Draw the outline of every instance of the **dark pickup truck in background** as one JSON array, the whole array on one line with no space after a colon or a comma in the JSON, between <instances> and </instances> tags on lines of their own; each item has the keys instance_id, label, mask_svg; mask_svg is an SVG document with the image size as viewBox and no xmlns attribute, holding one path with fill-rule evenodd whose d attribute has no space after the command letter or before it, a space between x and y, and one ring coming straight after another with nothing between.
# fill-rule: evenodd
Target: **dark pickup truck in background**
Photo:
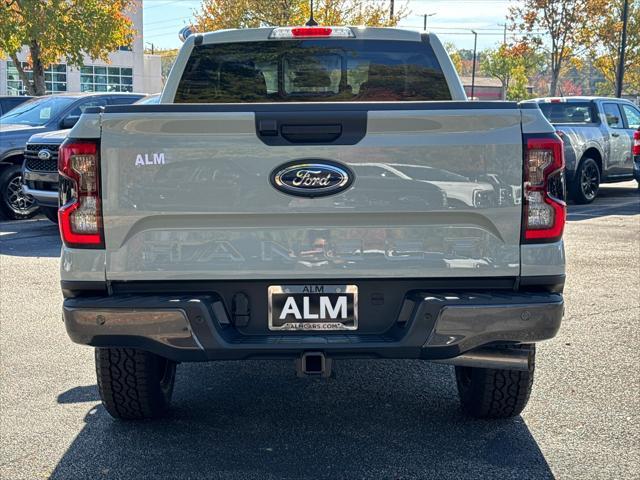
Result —
<instances>
[{"instance_id":1,"label":"dark pickup truck in background","mask_svg":"<svg viewBox=\"0 0 640 480\"><path fill-rule=\"evenodd\" d=\"M635 132L640 126L640 109L633 103L624 99L601 97L554 97L533 99L528 101L537 103L544 115L557 130L564 142L568 193L575 203L591 203L597 196L600 184L627 181L634 178L634 164L632 150Z\"/></svg>"},{"instance_id":2,"label":"dark pickup truck in background","mask_svg":"<svg viewBox=\"0 0 640 480\"><path fill-rule=\"evenodd\" d=\"M68 130L75 125L86 107L96 107L110 105L129 104L145 96L141 94L121 93L67 93L34 98L23 103L0 118L0 215L10 219L28 218L36 213L38 207L33 198L23 192L21 168L23 163L23 153L26 143L32 135L61 129ZM57 148L51 155L57 155Z\"/></svg>"}]
</instances>

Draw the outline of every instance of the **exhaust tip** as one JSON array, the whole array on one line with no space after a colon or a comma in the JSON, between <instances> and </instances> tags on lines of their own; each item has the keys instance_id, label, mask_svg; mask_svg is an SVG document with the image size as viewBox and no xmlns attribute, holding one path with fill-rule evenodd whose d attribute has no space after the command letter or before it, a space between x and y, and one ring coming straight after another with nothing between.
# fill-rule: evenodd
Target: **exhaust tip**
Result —
<instances>
[{"instance_id":1,"label":"exhaust tip","mask_svg":"<svg viewBox=\"0 0 640 480\"><path fill-rule=\"evenodd\" d=\"M534 357L531 351L512 349L488 349L479 349L470 351L456 357L447 359L435 360L435 362L448 364L456 366L467 367L506 370L532 371L534 364Z\"/></svg>"}]
</instances>

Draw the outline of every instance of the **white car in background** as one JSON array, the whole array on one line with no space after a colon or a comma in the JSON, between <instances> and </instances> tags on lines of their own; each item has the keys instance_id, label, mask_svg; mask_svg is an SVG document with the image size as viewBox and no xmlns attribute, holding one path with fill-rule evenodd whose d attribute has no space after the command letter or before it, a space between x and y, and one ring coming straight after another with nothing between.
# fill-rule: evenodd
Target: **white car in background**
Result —
<instances>
[{"instance_id":1,"label":"white car in background","mask_svg":"<svg viewBox=\"0 0 640 480\"><path fill-rule=\"evenodd\" d=\"M395 176L403 179L429 183L446 192L448 205L459 203L475 208L480 208L492 205L495 192L494 188L490 183L481 181L474 181L467 177L441 169L422 165L372 162L373 163L360 163L358 167L371 167L380 169L380 176Z\"/></svg>"}]
</instances>

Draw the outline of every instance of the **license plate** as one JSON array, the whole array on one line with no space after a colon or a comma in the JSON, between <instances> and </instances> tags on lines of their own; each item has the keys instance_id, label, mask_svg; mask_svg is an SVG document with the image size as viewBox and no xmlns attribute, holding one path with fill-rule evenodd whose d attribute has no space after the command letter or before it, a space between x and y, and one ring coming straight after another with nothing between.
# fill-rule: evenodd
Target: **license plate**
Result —
<instances>
[{"instance_id":1,"label":"license plate","mask_svg":"<svg viewBox=\"0 0 640 480\"><path fill-rule=\"evenodd\" d=\"M358 319L358 289L356 285L280 285L268 287L269 325L269 330L318 331L347 330L356 330Z\"/></svg>"}]
</instances>

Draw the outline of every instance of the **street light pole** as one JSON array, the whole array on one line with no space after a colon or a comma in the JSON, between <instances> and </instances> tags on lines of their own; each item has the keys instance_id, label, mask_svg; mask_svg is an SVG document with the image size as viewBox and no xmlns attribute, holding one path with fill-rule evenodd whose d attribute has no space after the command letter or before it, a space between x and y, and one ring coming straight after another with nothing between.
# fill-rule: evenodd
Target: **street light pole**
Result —
<instances>
[{"instance_id":1,"label":"street light pole","mask_svg":"<svg viewBox=\"0 0 640 480\"><path fill-rule=\"evenodd\" d=\"M617 67L616 84L616 97L620 98L622 96L624 72L624 66L627 35L628 13L628 0L624 0L623 10L622 17L623 26L621 39L621 43L619 53L619 58Z\"/></svg>"},{"instance_id":2,"label":"street light pole","mask_svg":"<svg viewBox=\"0 0 640 480\"><path fill-rule=\"evenodd\" d=\"M427 29L427 25L428 17L430 17L436 15L436 13L432 13L430 14L425 14L423 15L424 19L424 25L423 30L426 31Z\"/></svg>"},{"instance_id":3,"label":"street light pole","mask_svg":"<svg viewBox=\"0 0 640 480\"><path fill-rule=\"evenodd\" d=\"M474 44L473 57L472 76L471 97L472 101L474 96L475 90L475 81L476 67L477 45L477 32L473 30L470 31L474 34Z\"/></svg>"}]
</instances>

